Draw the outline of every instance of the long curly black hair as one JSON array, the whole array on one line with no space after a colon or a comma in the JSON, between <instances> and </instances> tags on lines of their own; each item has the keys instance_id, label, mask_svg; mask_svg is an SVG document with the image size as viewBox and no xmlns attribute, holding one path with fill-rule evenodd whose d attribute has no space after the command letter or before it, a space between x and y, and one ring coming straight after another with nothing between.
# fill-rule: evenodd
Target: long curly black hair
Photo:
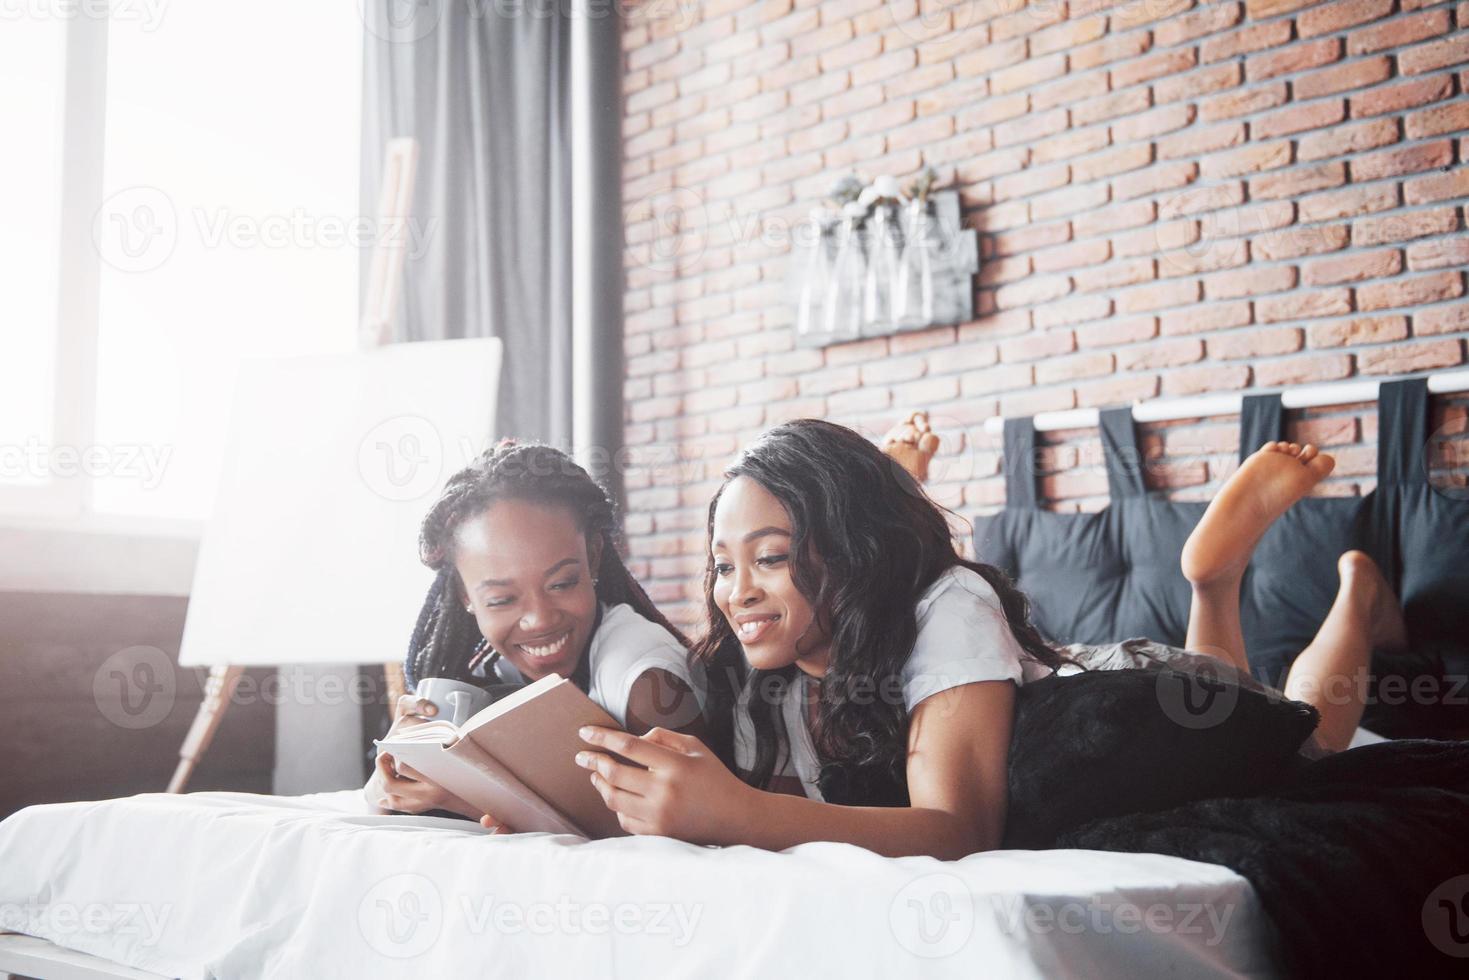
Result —
<instances>
[{"instance_id":1,"label":"long curly black hair","mask_svg":"<svg viewBox=\"0 0 1469 980\"><path fill-rule=\"evenodd\" d=\"M942 572L957 565L974 570L994 588L1013 634L1027 655L1052 668L1068 662L1030 622L1029 602L1001 570L963 558L956 550L945 512L899 464L854 430L820 420L800 419L769 429L724 472L725 481L708 507L710 541L716 505L730 481L742 476L752 479L783 503L792 524L790 567L794 583L831 634L830 666L822 682L813 739L822 763L823 796L834 802L897 802L906 799L907 712L900 698L880 693L901 691L901 673L917 639L916 603ZM768 788L785 736L776 707L798 668L763 671L750 669L737 638L713 598L716 575L711 554L705 576L708 630L692 651L709 677L709 722L717 753L733 768L732 719L740 685L748 680L756 694L748 705L757 739L753 767L739 774L752 786ZM835 787L846 800L834 800Z\"/></svg>"},{"instance_id":2,"label":"long curly black hair","mask_svg":"<svg viewBox=\"0 0 1469 980\"><path fill-rule=\"evenodd\" d=\"M455 566L454 537L461 524L500 501L511 499L567 509L587 537L602 539L600 565L593 571L598 602L612 605L624 602L645 618L662 626L687 647L687 638L660 613L622 561L618 546L620 541L616 509L607 491L567 454L549 445L505 440L450 477L442 493L422 522L419 541L420 561L437 572L412 633L405 662L405 677L411 689L423 677L444 677L471 684L481 683L469 672L475 657L487 650L473 614L469 613ZM588 688L589 666L584 656L570 679L583 690Z\"/></svg>"}]
</instances>

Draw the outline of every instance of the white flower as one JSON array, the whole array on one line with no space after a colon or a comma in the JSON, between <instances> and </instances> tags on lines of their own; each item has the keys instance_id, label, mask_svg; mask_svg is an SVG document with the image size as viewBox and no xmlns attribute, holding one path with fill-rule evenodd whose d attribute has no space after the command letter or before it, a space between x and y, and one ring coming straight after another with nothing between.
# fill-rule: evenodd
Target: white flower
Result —
<instances>
[{"instance_id":1,"label":"white flower","mask_svg":"<svg viewBox=\"0 0 1469 980\"><path fill-rule=\"evenodd\" d=\"M859 219L865 217L868 211L868 205L859 200L846 203L842 209L842 217L850 219Z\"/></svg>"},{"instance_id":2,"label":"white flower","mask_svg":"<svg viewBox=\"0 0 1469 980\"><path fill-rule=\"evenodd\" d=\"M875 193L876 198L897 200L903 197L898 181L895 177L885 175L876 178L871 186L871 190Z\"/></svg>"}]
</instances>

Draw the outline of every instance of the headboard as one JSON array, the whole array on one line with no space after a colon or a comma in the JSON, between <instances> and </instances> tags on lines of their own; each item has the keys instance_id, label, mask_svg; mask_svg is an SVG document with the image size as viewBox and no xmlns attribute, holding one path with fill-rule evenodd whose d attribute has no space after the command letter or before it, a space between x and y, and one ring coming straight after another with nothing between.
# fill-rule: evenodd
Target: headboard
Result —
<instances>
[{"instance_id":1,"label":"headboard","mask_svg":"<svg viewBox=\"0 0 1469 980\"><path fill-rule=\"evenodd\" d=\"M1241 617L1252 673L1263 682L1280 687L1295 656L1309 643L1331 606L1338 588L1337 559L1345 550L1362 549L1375 559L1403 602L1410 638L1410 653L1376 654L1372 665L1379 687L1386 676L1433 677L1439 695L1452 695L1454 684L1444 676L1469 674L1469 501L1445 496L1430 485L1424 458L1428 410L1426 381L1415 379L1384 384L1379 391L1378 487L1362 498L1309 498L1296 504L1260 541L1243 581ZM1053 642L1103 644L1141 635L1176 647L1184 644L1191 589L1178 568L1182 546L1205 509L1205 503L1168 501L1145 490L1140 449L1130 408L1099 413L1111 501L1097 513L1055 514L1040 510L1035 485L1035 431L1032 419L1007 419L1003 430L1007 508L974 524L978 558L1007 572L1032 599L1035 623ZM1388 735L1406 735L1469 728L1469 686L1458 692L1455 705L1442 696L1425 705L1407 697L1376 697L1377 686L1369 691L1368 723ZM1240 458L1284 433L1280 395L1246 396L1240 420Z\"/></svg>"}]
</instances>

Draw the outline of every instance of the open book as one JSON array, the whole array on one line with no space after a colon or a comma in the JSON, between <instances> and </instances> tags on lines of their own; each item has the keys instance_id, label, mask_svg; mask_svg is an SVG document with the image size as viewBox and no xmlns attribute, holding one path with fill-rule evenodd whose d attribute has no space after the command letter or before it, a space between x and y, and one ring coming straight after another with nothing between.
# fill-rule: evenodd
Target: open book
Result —
<instances>
[{"instance_id":1,"label":"open book","mask_svg":"<svg viewBox=\"0 0 1469 980\"><path fill-rule=\"evenodd\" d=\"M575 753L591 748L577 734L583 724L621 728L617 721L569 681L553 673L497 701L457 726L445 720L431 720L403 730L377 742L378 747L440 786L508 825L512 830L575 834L594 839L625 835L614 812L608 809L590 781L590 771L575 765Z\"/></svg>"}]
</instances>

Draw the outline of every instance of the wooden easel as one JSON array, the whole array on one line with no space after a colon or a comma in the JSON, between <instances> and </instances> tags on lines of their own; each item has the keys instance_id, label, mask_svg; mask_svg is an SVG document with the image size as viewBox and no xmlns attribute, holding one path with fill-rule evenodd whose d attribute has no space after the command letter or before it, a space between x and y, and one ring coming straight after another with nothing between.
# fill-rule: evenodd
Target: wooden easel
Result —
<instances>
[{"instance_id":1,"label":"wooden easel","mask_svg":"<svg viewBox=\"0 0 1469 980\"><path fill-rule=\"evenodd\" d=\"M417 141L409 137L387 142L378 205L378 232L373 250L359 329L359 344L365 351L390 342L392 323L397 310L408 237L408 227L418 155ZM214 665L210 669L202 702L180 749L178 763L167 788L167 793L181 793L215 735L244 669L237 665ZM396 708L397 699L406 691L401 662L383 664L391 714Z\"/></svg>"}]
</instances>

